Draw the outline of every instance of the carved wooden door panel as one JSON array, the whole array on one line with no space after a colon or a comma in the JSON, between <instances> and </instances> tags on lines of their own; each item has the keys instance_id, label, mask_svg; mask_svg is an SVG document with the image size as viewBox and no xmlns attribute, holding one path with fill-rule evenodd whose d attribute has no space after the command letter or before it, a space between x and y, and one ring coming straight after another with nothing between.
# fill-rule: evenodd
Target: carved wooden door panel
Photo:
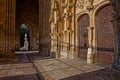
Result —
<instances>
[{"instance_id":1,"label":"carved wooden door panel","mask_svg":"<svg viewBox=\"0 0 120 80\"><path fill-rule=\"evenodd\" d=\"M84 60L87 60L87 56L88 42L88 31L87 27L89 27L89 16L86 14L84 15L83 16L79 18L78 23L78 40L79 44L78 42L79 46L79 57Z\"/></svg>"},{"instance_id":2,"label":"carved wooden door panel","mask_svg":"<svg viewBox=\"0 0 120 80\"><path fill-rule=\"evenodd\" d=\"M98 62L104 64L111 64L113 60L114 48L115 43L114 42L114 32L112 18L113 20L112 16L113 18L113 11L112 6L108 5L110 6L107 6L101 9L96 16L96 23L97 33L96 31L97 35L97 54Z\"/></svg>"}]
</instances>

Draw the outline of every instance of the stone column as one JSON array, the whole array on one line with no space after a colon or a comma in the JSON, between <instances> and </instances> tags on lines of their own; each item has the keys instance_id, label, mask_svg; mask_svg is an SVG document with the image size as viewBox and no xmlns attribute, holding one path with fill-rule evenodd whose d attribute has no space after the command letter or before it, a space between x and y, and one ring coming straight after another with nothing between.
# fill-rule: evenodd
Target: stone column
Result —
<instances>
[{"instance_id":1,"label":"stone column","mask_svg":"<svg viewBox=\"0 0 120 80\"><path fill-rule=\"evenodd\" d=\"M50 32L51 40L51 52L55 51L54 50L54 45L53 47L54 43L54 30L53 32L54 26L54 24L55 23L51 22L51 34ZM53 21L53 20L52 19L52 21Z\"/></svg>"},{"instance_id":2,"label":"stone column","mask_svg":"<svg viewBox=\"0 0 120 80\"><path fill-rule=\"evenodd\" d=\"M0 10L0 15L1 13L0 22L0 37L1 35L0 39L1 43L0 41L0 57L8 56L9 57L13 56L15 51L15 10L16 0L0 0L0 5L1 3Z\"/></svg>"},{"instance_id":3,"label":"stone column","mask_svg":"<svg viewBox=\"0 0 120 80\"><path fill-rule=\"evenodd\" d=\"M89 46L87 56L87 63L93 63L93 51L92 53L93 49L92 47L93 45L93 31L94 27L88 27L89 35Z\"/></svg>"},{"instance_id":4,"label":"stone column","mask_svg":"<svg viewBox=\"0 0 120 80\"><path fill-rule=\"evenodd\" d=\"M60 50L60 44L59 37L59 33L57 33L57 45L56 54L56 58L60 58L61 57Z\"/></svg>"},{"instance_id":5,"label":"stone column","mask_svg":"<svg viewBox=\"0 0 120 80\"><path fill-rule=\"evenodd\" d=\"M114 18L114 22L115 36L115 52L114 61L112 67L114 69L120 71L120 0L113 0L113 6L115 11Z\"/></svg>"},{"instance_id":6,"label":"stone column","mask_svg":"<svg viewBox=\"0 0 120 80\"><path fill-rule=\"evenodd\" d=\"M93 31L94 27L88 27L89 37L89 48L92 48L93 42Z\"/></svg>"},{"instance_id":7,"label":"stone column","mask_svg":"<svg viewBox=\"0 0 120 80\"><path fill-rule=\"evenodd\" d=\"M68 30L68 40L69 38L68 43L68 58L74 58L74 54L72 42L72 37L73 31L72 30Z\"/></svg>"},{"instance_id":8,"label":"stone column","mask_svg":"<svg viewBox=\"0 0 120 80\"><path fill-rule=\"evenodd\" d=\"M73 28L72 21L74 24L74 21L72 19L73 16L71 11L69 11L67 21L68 21L67 30L68 36L67 34L68 40L67 38L68 42L68 49L67 50L68 54L67 52L68 58L73 58L74 56L74 52L72 50L72 45L71 47L72 43L72 32L73 34L72 26Z\"/></svg>"},{"instance_id":9,"label":"stone column","mask_svg":"<svg viewBox=\"0 0 120 80\"><path fill-rule=\"evenodd\" d=\"M56 30L57 36L57 45L56 54L56 58L60 58L61 57L60 50L60 42L59 29L59 19L56 19L56 23L57 31ZM57 13L56 17L59 16Z\"/></svg>"},{"instance_id":10,"label":"stone column","mask_svg":"<svg viewBox=\"0 0 120 80\"><path fill-rule=\"evenodd\" d=\"M50 33L51 39L51 52L54 51L54 45L53 47L54 43L53 33Z\"/></svg>"}]
</instances>

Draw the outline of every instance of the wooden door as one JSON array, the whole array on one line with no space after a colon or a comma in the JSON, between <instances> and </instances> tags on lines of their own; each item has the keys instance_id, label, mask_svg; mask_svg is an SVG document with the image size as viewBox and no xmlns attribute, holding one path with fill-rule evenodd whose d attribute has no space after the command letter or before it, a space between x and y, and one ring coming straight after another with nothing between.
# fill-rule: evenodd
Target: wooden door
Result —
<instances>
[{"instance_id":1,"label":"wooden door","mask_svg":"<svg viewBox=\"0 0 120 80\"><path fill-rule=\"evenodd\" d=\"M113 17L113 10L111 5L107 5L109 6L106 6L100 10L96 16L96 23L97 33L96 31L97 35L97 54L98 62L101 63L107 64L111 64L113 60L114 48L115 43L114 42L114 36L113 21L112 23Z\"/></svg>"},{"instance_id":2,"label":"wooden door","mask_svg":"<svg viewBox=\"0 0 120 80\"><path fill-rule=\"evenodd\" d=\"M79 57L84 60L87 60L87 56L88 42L88 31L87 27L89 27L89 17L86 13L85 15L81 16L78 21L78 40L79 44L78 42L79 46Z\"/></svg>"}]
</instances>

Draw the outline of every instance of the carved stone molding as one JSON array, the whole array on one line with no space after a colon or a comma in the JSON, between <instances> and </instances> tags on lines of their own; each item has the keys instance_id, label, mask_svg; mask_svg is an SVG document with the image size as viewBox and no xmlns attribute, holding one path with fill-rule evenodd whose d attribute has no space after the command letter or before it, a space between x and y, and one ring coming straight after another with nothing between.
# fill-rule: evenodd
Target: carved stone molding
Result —
<instances>
[{"instance_id":1,"label":"carved stone molding","mask_svg":"<svg viewBox=\"0 0 120 80\"><path fill-rule=\"evenodd\" d=\"M89 11L93 10L94 6L87 6L87 10Z\"/></svg>"}]
</instances>

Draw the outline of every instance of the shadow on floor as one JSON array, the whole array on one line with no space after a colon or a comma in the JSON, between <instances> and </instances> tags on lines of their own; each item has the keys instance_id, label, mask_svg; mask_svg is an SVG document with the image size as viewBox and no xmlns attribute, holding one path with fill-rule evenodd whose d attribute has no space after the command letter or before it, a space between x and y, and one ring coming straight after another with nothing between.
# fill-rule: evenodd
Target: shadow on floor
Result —
<instances>
[{"instance_id":1,"label":"shadow on floor","mask_svg":"<svg viewBox=\"0 0 120 80\"><path fill-rule=\"evenodd\" d=\"M37 74L31 74L29 75L25 75L17 76L13 76L0 78L0 80L42 80L40 79L39 78Z\"/></svg>"},{"instance_id":2,"label":"shadow on floor","mask_svg":"<svg viewBox=\"0 0 120 80\"><path fill-rule=\"evenodd\" d=\"M40 79L39 79L37 74L32 74L28 75L24 75L18 76L13 76L0 78L0 80L42 80Z\"/></svg>"},{"instance_id":3,"label":"shadow on floor","mask_svg":"<svg viewBox=\"0 0 120 80\"><path fill-rule=\"evenodd\" d=\"M120 72L113 71L113 70L109 68L104 68L106 69L103 69L91 72L86 73L73 76L62 79L60 80L120 80Z\"/></svg>"}]
</instances>

